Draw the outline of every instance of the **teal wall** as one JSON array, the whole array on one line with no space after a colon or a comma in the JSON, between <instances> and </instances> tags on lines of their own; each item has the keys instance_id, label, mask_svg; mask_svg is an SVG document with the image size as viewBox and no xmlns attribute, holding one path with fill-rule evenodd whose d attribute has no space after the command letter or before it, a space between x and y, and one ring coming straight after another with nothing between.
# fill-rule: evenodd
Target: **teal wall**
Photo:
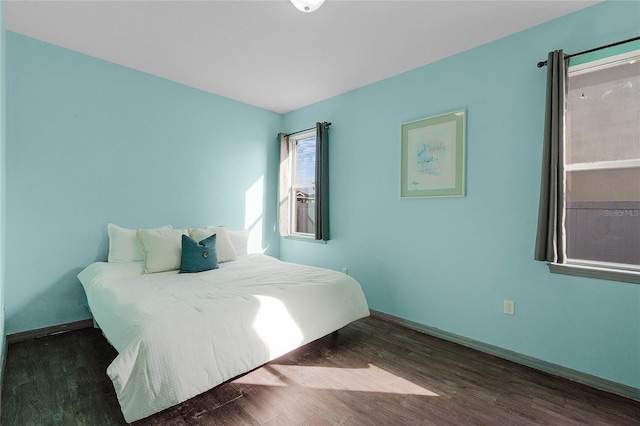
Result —
<instances>
[{"instance_id":1,"label":"teal wall","mask_svg":"<svg viewBox=\"0 0 640 426\"><path fill-rule=\"evenodd\" d=\"M6 37L3 6L0 1L0 365L2 367L5 354L5 271L5 253L6 207L6 183L6 158L5 154L6 150L5 133L6 129L5 110L6 112L5 67ZM0 366L0 387L1 385L3 372Z\"/></svg>"},{"instance_id":2,"label":"teal wall","mask_svg":"<svg viewBox=\"0 0 640 426\"><path fill-rule=\"evenodd\" d=\"M548 51L561 48L568 52L577 52L639 35L640 2L605 2L494 42L285 115L284 131L292 131L324 119L333 123L330 131L331 215L332 240L325 245L282 239L280 250L282 260L318 265L338 270L344 266L362 284L371 308L396 316L630 386L640 387L640 285L550 274L546 265L532 260L538 207L546 68L537 69L536 62L546 59ZM400 199L400 123L461 109L467 109L467 194L465 198ZM503 315L504 299L515 300L516 316Z\"/></svg>"},{"instance_id":3,"label":"teal wall","mask_svg":"<svg viewBox=\"0 0 640 426\"><path fill-rule=\"evenodd\" d=\"M32 39L12 32L7 32L7 173L6 181L7 221L6 329L8 334L89 318L83 303L84 293L76 276L88 263L107 258L106 226L109 221L127 227L227 225L235 229L263 225L262 242L268 253L279 255L279 240L274 232L276 215L272 200L276 199L277 163L269 160L278 156L275 138L282 125L282 115L233 101Z\"/></svg>"}]
</instances>

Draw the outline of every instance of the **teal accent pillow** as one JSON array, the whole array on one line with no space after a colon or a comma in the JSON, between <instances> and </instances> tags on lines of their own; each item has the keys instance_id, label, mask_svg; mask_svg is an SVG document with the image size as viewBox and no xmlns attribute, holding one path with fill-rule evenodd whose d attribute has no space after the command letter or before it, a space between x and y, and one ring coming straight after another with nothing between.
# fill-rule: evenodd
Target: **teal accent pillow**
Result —
<instances>
[{"instance_id":1,"label":"teal accent pillow","mask_svg":"<svg viewBox=\"0 0 640 426\"><path fill-rule=\"evenodd\" d=\"M219 268L216 249L216 233L199 242L187 235L182 234L182 247L180 273L193 273L211 270Z\"/></svg>"}]
</instances>

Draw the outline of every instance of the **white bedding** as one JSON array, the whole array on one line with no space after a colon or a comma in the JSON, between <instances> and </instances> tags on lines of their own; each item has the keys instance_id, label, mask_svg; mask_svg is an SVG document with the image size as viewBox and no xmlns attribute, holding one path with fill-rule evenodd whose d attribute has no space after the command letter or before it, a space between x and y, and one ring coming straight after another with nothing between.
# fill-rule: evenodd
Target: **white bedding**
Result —
<instances>
[{"instance_id":1,"label":"white bedding","mask_svg":"<svg viewBox=\"0 0 640 426\"><path fill-rule=\"evenodd\" d=\"M282 262L272 257L253 254L233 262L220 264L220 269L194 274L180 274L176 271L141 275L141 262L121 263L94 262L78 275L85 290L92 314L106 337L119 353L106 371L113 382L126 422L133 422L186 400L303 345L339 329L353 321L370 315L367 303L359 283L351 277L336 271Z\"/></svg>"}]
</instances>

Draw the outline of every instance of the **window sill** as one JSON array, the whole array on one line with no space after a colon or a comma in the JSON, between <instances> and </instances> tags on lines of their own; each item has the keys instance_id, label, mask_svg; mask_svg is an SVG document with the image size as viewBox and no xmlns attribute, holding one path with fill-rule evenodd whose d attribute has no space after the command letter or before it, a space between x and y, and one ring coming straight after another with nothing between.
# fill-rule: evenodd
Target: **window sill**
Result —
<instances>
[{"instance_id":1,"label":"window sill","mask_svg":"<svg viewBox=\"0 0 640 426\"><path fill-rule=\"evenodd\" d=\"M569 275L601 279L624 282L638 284L640 284L640 272L628 270L615 269L577 264L566 263L568 264L548 263L549 271L553 273Z\"/></svg>"},{"instance_id":2,"label":"window sill","mask_svg":"<svg viewBox=\"0 0 640 426\"><path fill-rule=\"evenodd\" d=\"M290 235L283 237L288 240L300 241L319 244L327 244L327 241L321 240L316 240L313 236L291 235Z\"/></svg>"}]
</instances>

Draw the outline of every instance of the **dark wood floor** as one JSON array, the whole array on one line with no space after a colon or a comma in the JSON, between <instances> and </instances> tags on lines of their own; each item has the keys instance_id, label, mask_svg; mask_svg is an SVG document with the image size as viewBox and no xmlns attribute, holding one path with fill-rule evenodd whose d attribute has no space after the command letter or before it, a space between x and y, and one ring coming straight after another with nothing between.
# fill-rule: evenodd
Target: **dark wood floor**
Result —
<instances>
[{"instance_id":1,"label":"dark wood floor","mask_svg":"<svg viewBox=\"0 0 640 426\"><path fill-rule=\"evenodd\" d=\"M341 330L338 336L328 336L237 379L139 422L134 425L395 425L573 425L640 425L640 403L545 374L523 366L393 325L378 318L368 318L352 324ZM112 385L104 370L117 354L96 329L83 329L30 341L11 344L8 349L2 405L2 424L6 426L21 425L125 425Z\"/></svg>"}]
</instances>

